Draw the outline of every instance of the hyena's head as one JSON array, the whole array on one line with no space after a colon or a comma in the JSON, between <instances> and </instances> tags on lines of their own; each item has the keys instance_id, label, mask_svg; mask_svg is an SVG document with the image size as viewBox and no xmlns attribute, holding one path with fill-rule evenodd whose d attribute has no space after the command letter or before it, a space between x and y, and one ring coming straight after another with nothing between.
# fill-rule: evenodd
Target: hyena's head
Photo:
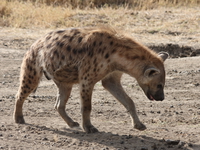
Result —
<instances>
[{"instance_id":1,"label":"hyena's head","mask_svg":"<svg viewBox=\"0 0 200 150\"><path fill-rule=\"evenodd\" d=\"M144 69L142 77L138 82L140 86L143 90L145 94L148 98L149 100L153 100L160 101L164 100L164 94L165 76L165 72L163 63L161 62L160 64L156 64L156 67L152 65L148 66ZM163 61L164 62L168 57L168 53L164 52L160 52L158 55Z\"/></svg>"}]
</instances>

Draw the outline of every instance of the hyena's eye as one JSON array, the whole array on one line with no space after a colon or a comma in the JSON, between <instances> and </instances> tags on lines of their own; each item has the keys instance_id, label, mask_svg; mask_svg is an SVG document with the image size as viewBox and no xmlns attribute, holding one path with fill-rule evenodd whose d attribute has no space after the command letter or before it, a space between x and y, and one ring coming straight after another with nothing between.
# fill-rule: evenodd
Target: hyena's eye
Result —
<instances>
[{"instance_id":1,"label":"hyena's eye","mask_svg":"<svg viewBox=\"0 0 200 150\"><path fill-rule=\"evenodd\" d=\"M158 84L157 87L158 89L162 89L162 85L160 84Z\"/></svg>"}]
</instances>

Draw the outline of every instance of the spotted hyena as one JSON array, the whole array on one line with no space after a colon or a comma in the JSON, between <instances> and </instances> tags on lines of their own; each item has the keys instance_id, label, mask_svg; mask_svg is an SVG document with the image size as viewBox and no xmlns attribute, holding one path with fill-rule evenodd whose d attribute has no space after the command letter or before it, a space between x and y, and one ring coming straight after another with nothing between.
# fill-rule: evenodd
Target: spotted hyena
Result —
<instances>
[{"instance_id":1,"label":"spotted hyena","mask_svg":"<svg viewBox=\"0 0 200 150\"><path fill-rule=\"evenodd\" d=\"M22 109L23 104L28 95L36 89L43 74L45 75L48 80L52 79L58 87L58 95L55 107L61 116L70 127L75 127L80 125L71 119L66 112L65 109L66 104L70 95L73 84L79 84L81 101L82 125L84 130L88 133L91 133L99 131L91 124L90 118L91 108L91 98L94 85L101 80L103 87L109 91L128 111L132 117L135 129L144 130L147 128L142 124L137 115L134 103L131 99L125 92L122 87L120 81L122 74L126 73L135 78L146 95L151 100L164 100L164 95L163 90L165 82L165 72L163 62L169 56L165 52L157 54L146 47L138 43L130 37L111 28L98 27L96 28L73 28L51 32L38 40L32 45L29 51L25 55L21 67L20 84L18 92L16 96L16 101L14 113L14 118L16 123L25 123L23 116Z\"/></svg>"}]
</instances>

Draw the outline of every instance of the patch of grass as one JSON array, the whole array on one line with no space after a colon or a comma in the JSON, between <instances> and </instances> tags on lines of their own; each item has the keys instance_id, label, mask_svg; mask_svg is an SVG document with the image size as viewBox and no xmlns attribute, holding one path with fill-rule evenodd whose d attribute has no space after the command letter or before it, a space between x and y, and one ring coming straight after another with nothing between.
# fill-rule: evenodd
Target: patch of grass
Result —
<instances>
[{"instance_id":1,"label":"patch of grass","mask_svg":"<svg viewBox=\"0 0 200 150\"><path fill-rule=\"evenodd\" d=\"M0 0L0 26L6 27L27 28L59 28L66 27L89 26L94 26L98 24L111 24L114 26L126 27L131 17L131 19L137 18L137 11L143 9L149 9L156 8L164 6L181 6L190 5L196 6L200 4L200 0L148 0L150 1L144 0L139 1L137 0L90 0L86 1L80 0ZM148 14L142 18L148 20ZM131 23L128 24L131 25Z\"/></svg>"}]
</instances>

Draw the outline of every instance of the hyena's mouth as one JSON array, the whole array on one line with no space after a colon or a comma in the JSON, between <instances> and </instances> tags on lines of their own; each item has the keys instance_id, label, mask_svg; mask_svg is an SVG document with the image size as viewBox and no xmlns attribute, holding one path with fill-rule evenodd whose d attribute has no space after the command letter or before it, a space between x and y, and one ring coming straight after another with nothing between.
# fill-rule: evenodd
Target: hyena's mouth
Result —
<instances>
[{"instance_id":1,"label":"hyena's mouth","mask_svg":"<svg viewBox=\"0 0 200 150\"><path fill-rule=\"evenodd\" d=\"M154 101L155 100L153 96L149 93L147 93L147 96L149 100Z\"/></svg>"},{"instance_id":2,"label":"hyena's mouth","mask_svg":"<svg viewBox=\"0 0 200 150\"><path fill-rule=\"evenodd\" d=\"M147 96L149 100L154 101L154 100L159 101L163 101L164 99L164 95L162 94L157 95L153 95L149 93L147 93Z\"/></svg>"}]
</instances>

